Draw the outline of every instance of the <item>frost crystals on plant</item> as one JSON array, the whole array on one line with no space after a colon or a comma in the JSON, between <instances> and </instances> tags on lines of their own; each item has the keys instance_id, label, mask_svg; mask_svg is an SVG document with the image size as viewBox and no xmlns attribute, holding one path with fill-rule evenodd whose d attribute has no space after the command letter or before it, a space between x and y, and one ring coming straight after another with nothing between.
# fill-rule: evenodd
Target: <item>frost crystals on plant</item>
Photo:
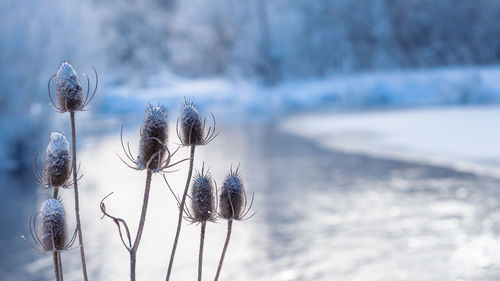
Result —
<instances>
[{"instance_id":1,"label":"frost crystals on plant","mask_svg":"<svg viewBox=\"0 0 500 281\"><path fill-rule=\"evenodd\" d=\"M211 175L209 169L205 170L203 162L201 171L196 170L191 189L191 195L187 195L191 201L191 212L188 208L184 208L184 219L191 223L199 223L208 221L215 222L217 218L217 204L218 206L217 189L213 185L213 180ZM178 207L180 207L180 201L178 196L173 191L165 177L164 178L169 189L178 203Z\"/></svg>"},{"instance_id":2,"label":"frost crystals on plant","mask_svg":"<svg viewBox=\"0 0 500 281\"><path fill-rule=\"evenodd\" d=\"M227 175L221 188L219 202L219 215L223 218L227 220L235 219L236 220L246 220L251 218L254 214L248 216L249 213L253 204L254 195L252 193L252 197L247 209L247 198L246 194L239 171L239 167L238 166L234 172L232 166L228 175Z\"/></svg>"},{"instance_id":3,"label":"frost crystals on plant","mask_svg":"<svg viewBox=\"0 0 500 281\"><path fill-rule=\"evenodd\" d=\"M48 188L51 187L60 187L67 188L73 184L73 181L69 180L70 175L72 171L71 158L69 144L66 138L63 134L56 132L52 132L50 138L51 139L47 147L43 169L43 176L38 170L36 163L38 152L35 156L34 161L34 171L37 182Z\"/></svg>"},{"instance_id":4,"label":"frost crystals on plant","mask_svg":"<svg viewBox=\"0 0 500 281\"><path fill-rule=\"evenodd\" d=\"M216 122L215 118L213 114L211 114L213 121L213 125L209 127L207 132L205 135L206 119L205 117L202 121L202 118L198 110L194 104L194 101L185 99L181 109L180 116L177 121L176 129L177 135L182 145L186 146L195 145L205 145L212 141L218 134L215 133ZM179 121L180 123L180 131L179 128Z\"/></svg>"},{"instance_id":5,"label":"frost crystals on plant","mask_svg":"<svg viewBox=\"0 0 500 281\"><path fill-rule=\"evenodd\" d=\"M57 251L63 251L69 249L75 241L76 237L76 229L70 240L67 241L65 216L63 206L59 200L51 198L46 200L42 205L41 211L31 216L29 230L30 228L30 233L36 245L36 249L42 252ZM39 227L41 235L38 234L37 228L37 218L40 214L41 218L41 223Z\"/></svg>"},{"instance_id":6,"label":"frost crystals on plant","mask_svg":"<svg viewBox=\"0 0 500 281\"><path fill-rule=\"evenodd\" d=\"M172 164L170 163L172 156L178 151L178 147L172 154L166 145L168 136L167 113L165 107L161 105L156 106L148 105L146 111L143 123L141 127L140 134L139 154L136 158L132 153L128 141L126 148L123 141L123 124L121 130L120 137L122 149L126 156L133 164L128 163L118 155L118 156L127 166L135 170L142 170L147 169L153 172L160 172L188 159L184 159Z\"/></svg>"},{"instance_id":7,"label":"frost crystals on plant","mask_svg":"<svg viewBox=\"0 0 500 281\"><path fill-rule=\"evenodd\" d=\"M84 111L87 106L95 96L98 84L98 77L96 69L93 68L95 75L96 82L95 83L95 87L89 98L90 90L90 80L87 74L81 73L87 79L87 91L84 97L80 80L76 71L69 62L63 62L60 66L56 74L51 76L48 82L48 92L51 104L59 113L80 111ZM50 88L51 82L55 76L56 94L56 98L57 104L53 99Z\"/></svg>"}]
</instances>

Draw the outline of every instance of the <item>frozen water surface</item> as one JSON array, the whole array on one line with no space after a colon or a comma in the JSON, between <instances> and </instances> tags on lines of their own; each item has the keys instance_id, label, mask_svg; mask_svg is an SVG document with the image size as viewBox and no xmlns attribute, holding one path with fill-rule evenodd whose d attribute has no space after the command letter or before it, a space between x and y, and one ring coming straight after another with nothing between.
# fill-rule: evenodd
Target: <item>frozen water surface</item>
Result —
<instances>
[{"instance_id":1,"label":"frozen water surface","mask_svg":"<svg viewBox=\"0 0 500 281\"><path fill-rule=\"evenodd\" d=\"M232 163L240 163L246 192L255 192L255 217L247 222L234 222L233 235L220 280L384 280L497 280L500 276L500 180L439 167L327 150L312 141L283 132L277 124L248 122L239 127L219 124L221 133L213 143L197 149L195 159L197 169L205 161L220 186ZM109 219L100 219L99 201L108 194L114 192L106 201L108 212L127 220L135 236L144 186L145 172L132 171L123 165L113 152L120 152L119 125L108 132L82 136L79 156L84 176L80 183L81 212L90 280L128 280L128 256L119 239L116 227ZM4 280L53 280L52 255L38 253L27 245L19 236L28 233L27 224L30 214L38 209L48 195L34 185L29 177L2 176L8 181L1 186L3 195L0 199L2 222L8 225L0 231L1 260L0 275ZM140 280L164 280L177 217L176 205L161 177L155 174L143 238L138 252L137 275ZM184 224L173 270L173 280L196 280L197 252L200 226ZM223 221L207 225L204 279L213 278L225 235L226 225ZM63 253L65 280L82 280L78 249ZM62 196L68 221L68 232L74 227L73 190L62 190ZM181 164L182 171L166 175L175 191L180 194L184 184L187 164ZM132 152L137 152L139 124L126 126L124 138L131 141ZM182 147L178 159L187 156L188 150Z\"/></svg>"}]
</instances>

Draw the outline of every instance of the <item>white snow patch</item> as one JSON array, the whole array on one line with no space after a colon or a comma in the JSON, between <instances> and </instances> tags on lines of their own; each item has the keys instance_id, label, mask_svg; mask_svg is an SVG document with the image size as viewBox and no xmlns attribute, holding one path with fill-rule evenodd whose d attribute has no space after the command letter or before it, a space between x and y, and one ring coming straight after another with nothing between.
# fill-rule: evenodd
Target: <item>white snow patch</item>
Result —
<instances>
[{"instance_id":1,"label":"white snow patch","mask_svg":"<svg viewBox=\"0 0 500 281\"><path fill-rule=\"evenodd\" d=\"M185 97L194 98L197 105L203 107L224 107L219 112L233 111L251 113L275 113L322 108L361 108L400 107L432 105L483 104L500 102L500 84L497 79L500 75L500 66L492 67L463 67L381 72L373 72L332 75L320 78L292 80L270 87L265 86L256 81L240 79L231 79L227 77L189 78L164 74L153 76L142 85L109 85L104 91L108 93L103 102L101 110L108 113L132 111L138 104L150 101L172 104L178 103Z\"/></svg>"},{"instance_id":2,"label":"white snow patch","mask_svg":"<svg viewBox=\"0 0 500 281\"><path fill-rule=\"evenodd\" d=\"M58 132L52 132L50 137L51 141L49 143L45 152L49 155L57 155L62 153L69 154L69 143L64 135Z\"/></svg>"},{"instance_id":3,"label":"white snow patch","mask_svg":"<svg viewBox=\"0 0 500 281\"><path fill-rule=\"evenodd\" d=\"M500 131L494 127L500 118L500 106L494 106L475 107L461 107L433 108L338 114L329 113L302 115L291 117L282 123L282 128L287 131L310 139L327 148L378 156L450 166L460 170L476 172L500 177Z\"/></svg>"},{"instance_id":4,"label":"white snow patch","mask_svg":"<svg viewBox=\"0 0 500 281\"><path fill-rule=\"evenodd\" d=\"M64 222L64 210L59 200L55 199L47 199L43 204L41 208L41 214L44 221L59 221Z\"/></svg>"}]
</instances>

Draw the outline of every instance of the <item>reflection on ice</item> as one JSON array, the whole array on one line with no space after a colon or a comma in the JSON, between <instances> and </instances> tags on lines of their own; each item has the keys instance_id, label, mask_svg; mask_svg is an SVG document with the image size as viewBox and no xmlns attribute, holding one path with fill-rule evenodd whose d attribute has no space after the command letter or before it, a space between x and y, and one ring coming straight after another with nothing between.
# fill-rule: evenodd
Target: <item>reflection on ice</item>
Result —
<instances>
[{"instance_id":1,"label":"reflection on ice","mask_svg":"<svg viewBox=\"0 0 500 281\"><path fill-rule=\"evenodd\" d=\"M255 191L255 217L245 222L236 222L220 280L385 280L497 280L500 276L500 223L499 180L457 172L449 169L349 154L325 150L307 141L278 131L272 124L267 126L247 124L244 128L222 127L220 135L212 144L197 149L194 166L199 167L203 161L210 166L215 180L221 182L232 163L240 162L244 181L249 191ZM106 202L109 211L125 219L134 234L138 223L146 173L131 170L124 166L114 153L120 151L118 127L110 134L85 137L80 155L84 177L81 183L81 208L89 271L93 280L126 280L128 276L128 254L121 244L116 227L111 221L100 219L99 201L107 194L115 192ZM175 201L160 177L155 176L152 183L151 196L143 238L138 252L137 275L140 280L156 280L164 278L175 229L177 212ZM1 274L11 281L23 276L30 280L50 280L52 276L50 257L35 253L23 243L9 243L20 240L11 233L2 242L19 262L0 267ZM199 228L184 223L172 278L176 280L195 280L196 274ZM225 237L226 225L222 223L207 225L204 277L209 279L213 277ZM81 276L78 251L73 250L62 254L66 280L80 280ZM182 170L166 175L175 192L180 193L186 176L185 164ZM131 141L132 150L137 149L138 128L132 128L123 137ZM63 190L62 195L66 210L72 210L72 190ZM29 193L15 196L17 201L29 201ZM68 228L74 227L74 217L68 214ZM47 196L40 190L35 206ZM15 209L14 205L6 203L7 213ZM181 149L179 158L187 156L188 151ZM26 232L22 223L18 225L19 232ZM28 211L36 207L23 206Z\"/></svg>"}]
</instances>

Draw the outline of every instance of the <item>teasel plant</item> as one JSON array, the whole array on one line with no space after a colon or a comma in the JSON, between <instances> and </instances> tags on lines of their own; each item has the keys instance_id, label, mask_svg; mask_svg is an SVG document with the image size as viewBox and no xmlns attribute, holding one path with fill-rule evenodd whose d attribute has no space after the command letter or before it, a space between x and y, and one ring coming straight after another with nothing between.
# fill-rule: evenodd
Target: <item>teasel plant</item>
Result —
<instances>
[{"instance_id":1,"label":"teasel plant","mask_svg":"<svg viewBox=\"0 0 500 281\"><path fill-rule=\"evenodd\" d=\"M77 233L76 228L73 233L72 238L68 239L64 209L59 199L55 198L49 198L43 202L42 206L40 211L31 216L29 226L30 234L35 244L31 246L41 252L52 252L53 256L55 279L57 281L63 281L63 276L61 256L61 252L65 251L71 248L75 241ZM37 222L40 215L41 221Z\"/></svg>"},{"instance_id":2,"label":"teasel plant","mask_svg":"<svg viewBox=\"0 0 500 281\"><path fill-rule=\"evenodd\" d=\"M195 174L191 188L191 195L187 195L191 201L191 212L188 207L184 209L184 219L193 224L201 224L200 240L198 266L198 280L201 281L202 277L203 257L204 242L205 238L206 222L216 222L217 216L217 189L214 188L212 176L211 175L209 169L205 170L204 162L202 165L202 169L195 171ZM180 203L178 196L177 197L165 178L165 181L170 190L177 201L179 207Z\"/></svg>"},{"instance_id":3,"label":"teasel plant","mask_svg":"<svg viewBox=\"0 0 500 281\"><path fill-rule=\"evenodd\" d=\"M90 80L87 74L81 73L86 78L87 84L87 90L84 96L83 89L77 72L69 62L63 62L59 67L58 72L51 76L48 82L48 94L52 105L57 112L61 113L70 112L70 118L72 137L72 167L75 207L76 225L77 229L83 276L85 281L89 280L88 279L86 264L83 237L81 226L81 222L79 208L80 204L79 200L78 179L76 164L76 139L75 112L80 111L86 111L88 106L93 99L96 93L98 85L98 78L97 71L93 68L95 75L95 84L94 89L90 95ZM55 77L56 99L55 103L51 93L51 81Z\"/></svg>"},{"instance_id":4,"label":"teasel plant","mask_svg":"<svg viewBox=\"0 0 500 281\"><path fill-rule=\"evenodd\" d=\"M60 251L67 249L72 245L76 236L76 229L71 240L66 245L66 231L64 211L58 197L59 188L67 188L73 182L69 181L71 170L71 160L69 144L66 138L63 134L56 132L51 132L50 141L47 147L44 164L43 175L38 171L36 164L38 152L35 156L34 161L34 172L36 180L45 187L53 189L52 201L47 200L42 207L41 216L42 214L41 239L36 230L36 219L38 214L30 219L30 233L36 245L35 249L42 251L52 251L53 257L56 280L63 280L61 255Z\"/></svg>"},{"instance_id":5,"label":"teasel plant","mask_svg":"<svg viewBox=\"0 0 500 281\"><path fill-rule=\"evenodd\" d=\"M215 132L216 126L215 116L211 114L213 121L213 125L206 130L206 118L202 118L198 110L193 101L185 98L181 108L180 115L177 121L176 130L177 134L182 146L190 147L190 152L188 173L184 190L179 203L179 212L176 232L172 248L167 271L166 280L170 280L174 260L177 246L180 235L185 203L193 171L195 148L200 145L205 145L209 143L217 137L218 133Z\"/></svg>"},{"instance_id":6,"label":"teasel plant","mask_svg":"<svg viewBox=\"0 0 500 281\"><path fill-rule=\"evenodd\" d=\"M45 158L43 168L43 174L38 171L37 163L38 151L36 154L34 160L34 171L36 182L42 185L46 188L53 188L53 199L58 197L59 188L68 188L74 183L69 179L72 171L72 161L69 143L64 134L57 132L52 132L50 136L50 141L46 149Z\"/></svg>"},{"instance_id":7,"label":"teasel plant","mask_svg":"<svg viewBox=\"0 0 500 281\"><path fill-rule=\"evenodd\" d=\"M241 221L250 219L256 214L254 213L250 214L251 208L253 204L254 197L253 193L249 204L248 204L246 193L238 166L234 171L232 167L227 175L219 192L219 209L218 216L223 219L227 220L227 232L225 241L214 280L217 281L219 278L225 256L230 240L233 220Z\"/></svg>"},{"instance_id":8,"label":"teasel plant","mask_svg":"<svg viewBox=\"0 0 500 281\"><path fill-rule=\"evenodd\" d=\"M100 208L104 216L112 219L118 229L121 241L129 253L130 257L130 280L136 280L135 272L136 264L136 255L141 240L146 219L152 176L153 173L169 173L167 169L189 159L184 159L171 164L172 157L178 150L177 148L172 154L166 145L168 138L168 127L167 112L165 107L161 105L156 106L148 105L146 111L143 123L140 130L139 156L134 157L132 153L128 141L126 149L123 140L123 125L120 133L121 145L126 157L131 163L127 163L122 157L118 156L129 168L136 170L147 170L144 195L140 219L138 229L133 243L130 230L125 220L114 216L107 212L104 200L113 193L109 194L100 202Z\"/></svg>"}]
</instances>

